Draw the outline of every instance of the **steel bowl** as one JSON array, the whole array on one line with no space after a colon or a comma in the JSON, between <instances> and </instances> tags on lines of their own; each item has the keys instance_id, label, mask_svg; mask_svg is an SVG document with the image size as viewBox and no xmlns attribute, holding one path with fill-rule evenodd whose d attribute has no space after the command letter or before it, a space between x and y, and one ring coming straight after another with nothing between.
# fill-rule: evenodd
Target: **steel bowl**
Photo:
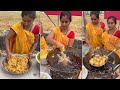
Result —
<instances>
[{"instance_id":1,"label":"steel bowl","mask_svg":"<svg viewBox=\"0 0 120 90\"><path fill-rule=\"evenodd\" d=\"M23 73L21 73L17 74L19 73L14 73L9 71L5 69L5 65L7 62L7 58L6 58L2 61L1 65L2 69L6 72L10 74L19 75L29 72L32 66L32 62L29 58L28 65L28 67L26 71ZM13 56L23 56L28 54L13 54Z\"/></svg>"}]
</instances>

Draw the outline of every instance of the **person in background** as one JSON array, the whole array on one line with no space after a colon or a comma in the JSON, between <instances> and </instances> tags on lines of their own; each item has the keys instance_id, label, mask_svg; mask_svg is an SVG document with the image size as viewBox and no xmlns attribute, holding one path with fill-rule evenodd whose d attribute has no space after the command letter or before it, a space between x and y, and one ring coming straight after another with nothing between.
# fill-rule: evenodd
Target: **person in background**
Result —
<instances>
[{"instance_id":1,"label":"person in background","mask_svg":"<svg viewBox=\"0 0 120 90\"><path fill-rule=\"evenodd\" d=\"M105 31L102 35L102 42L104 46L104 49L112 51L112 50L117 49L115 52L120 58L120 29L119 31L116 27L117 21L115 16L109 16L107 20L108 30Z\"/></svg>"}]
</instances>

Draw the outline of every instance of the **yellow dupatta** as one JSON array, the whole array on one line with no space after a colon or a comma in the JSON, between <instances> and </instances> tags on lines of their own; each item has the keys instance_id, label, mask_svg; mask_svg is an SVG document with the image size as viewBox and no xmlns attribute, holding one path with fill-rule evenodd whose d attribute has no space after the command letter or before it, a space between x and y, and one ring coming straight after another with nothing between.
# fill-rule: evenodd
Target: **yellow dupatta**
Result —
<instances>
[{"instance_id":1,"label":"yellow dupatta","mask_svg":"<svg viewBox=\"0 0 120 90\"><path fill-rule=\"evenodd\" d=\"M99 47L102 43L102 37L103 29L96 25L91 24L93 23L89 23L86 25L86 29L89 37L88 37L90 41L90 43L94 48Z\"/></svg>"},{"instance_id":2,"label":"yellow dupatta","mask_svg":"<svg viewBox=\"0 0 120 90\"><path fill-rule=\"evenodd\" d=\"M54 36L54 40L58 41L59 42L65 46L65 47L68 46L69 39L66 35L62 33L59 27L55 27L53 28ZM53 48L56 48L56 45L53 45Z\"/></svg>"},{"instance_id":3,"label":"yellow dupatta","mask_svg":"<svg viewBox=\"0 0 120 90\"><path fill-rule=\"evenodd\" d=\"M104 32L102 35L102 42L103 44L105 49L112 51L114 48L115 50L115 45L118 43L120 43L120 39L118 37L108 34L108 32ZM115 52L120 58L120 49L118 50L116 50Z\"/></svg>"},{"instance_id":4,"label":"yellow dupatta","mask_svg":"<svg viewBox=\"0 0 120 90\"><path fill-rule=\"evenodd\" d=\"M16 36L10 39L10 51L13 53L28 54L29 53L32 46L34 42L34 40L35 38L33 33L28 31L24 29L23 28L21 24L21 22L19 22L15 24L10 28L13 29L16 34Z\"/></svg>"}]
</instances>

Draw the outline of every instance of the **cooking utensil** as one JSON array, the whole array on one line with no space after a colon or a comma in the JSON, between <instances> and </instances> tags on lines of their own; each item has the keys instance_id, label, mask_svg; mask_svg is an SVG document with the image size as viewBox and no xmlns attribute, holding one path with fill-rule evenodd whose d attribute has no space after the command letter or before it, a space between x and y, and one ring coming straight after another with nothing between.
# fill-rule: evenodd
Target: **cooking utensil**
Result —
<instances>
[{"instance_id":1,"label":"cooking utensil","mask_svg":"<svg viewBox=\"0 0 120 90\"><path fill-rule=\"evenodd\" d=\"M19 74L11 72L5 69L5 65L7 62L8 61L6 57L2 62L1 65L3 70L8 73L10 74L19 75L29 72L32 66L32 62L29 58L28 62L28 66L27 70L23 73L19 73ZM13 54L13 56L23 56L28 54Z\"/></svg>"},{"instance_id":2,"label":"cooking utensil","mask_svg":"<svg viewBox=\"0 0 120 90\"><path fill-rule=\"evenodd\" d=\"M38 52L35 57L36 57L37 62L40 63L40 52Z\"/></svg>"},{"instance_id":3,"label":"cooking utensil","mask_svg":"<svg viewBox=\"0 0 120 90\"><path fill-rule=\"evenodd\" d=\"M100 67L94 67L89 64L89 60L90 60L92 55L89 51L83 58L83 63L86 68L86 70L87 68L89 72L94 74L94 76L104 78L111 78L111 72L112 74L114 69L115 72L116 70L119 66L118 64L120 64L120 59L118 55L114 52L108 56L108 60L105 65L104 65ZM102 50L102 54L105 55L107 55L112 51L107 50L109 51L107 51L103 49L99 49ZM109 62L110 62L113 64L114 67L113 66L113 71L112 68L108 63ZM115 67L114 65L115 64L117 66ZM97 54L101 54L100 52ZM111 62L114 62L114 64L113 63Z\"/></svg>"},{"instance_id":4,"label":"cooking utensil","mask_svg":"<svg viewBox=\"0 0 120 90\"><path fill-rule=\"evenodd\" d=\"M99 65L92 65L91 63L92 66L96 67L100 67L104 65L105 65L108 60L108 58L111 54L117 50L118 49L114 49L113 51L106 55L105 54L106 58L105 62ZM94 58L96 54L92 54L91 58ZM102 50L99 50L99 51L101 54L101 56L103 56L102 53ZM98 50L98 49L97 48L97 50Z\"/></svg>"},{"instance_id":5,"label":"cooking utensil","mask_svg":"<svg viewBox=\"0 0 120 90\"><path fill-rule=\"evenodd\" d=\"M112 76L112 80L113 79L117 78L116 74L116 70L120 67L120 64L112 64L111 62L107 62L106 65L110 65L112 68L111 76L112 74L111 78Z\"/></svg>"},{"instance_id":6,"label":"cooking utensil","mask_svg":"<svg viewBox=\"0 0 120 90\"><path fill-rule=\"evenodd\" d=\"M68 58L64 52L65 52L65 47L63 46L61 50L60 48L61 54L61 55L62 56L58 55L59 59L58 63L61 63L65 66L69 65L67 64L71 64L73 63L69 60L69 56Z\"/></svg>"},{"instance_id":7,"label":"cooking utensil","mask_svg":"<svg viewBox=\"0 0 120 90\"><path fill-rule=\"evenodd\" d=\"M107 55L107 57L111 55L111 54L117 50L118 49L115 49Z\"/></svg>"},{"instance_id":8,"label":"cooking utensil","mask_svg":"<svg viewBox=\"0 0 120 90\"><path fill-rule=\"evenodd\" d=\"M71 64L66 67L62 64L60 64L58 63L59 59L57 55L58 54L60 54L60 49L57 48L49 52L46 59L47 59L48 64L50 68L50 72L53 79L62 79L73 78L75 75L76 77L80 74L79 73L82 68L82 50L74 48L66 48L64 53L68 56L70 57L70 61L72 62L72 66Z\"/></svg>"}]
</instances>

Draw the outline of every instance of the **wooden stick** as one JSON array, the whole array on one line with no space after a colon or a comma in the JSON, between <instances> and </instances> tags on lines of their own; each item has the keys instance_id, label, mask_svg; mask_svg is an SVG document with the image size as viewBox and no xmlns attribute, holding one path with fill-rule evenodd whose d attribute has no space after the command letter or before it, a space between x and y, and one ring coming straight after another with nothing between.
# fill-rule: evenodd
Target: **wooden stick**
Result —
<instances>
[{"instance_id":1,"label":"wooden stick","mask_svg":"<svg viewBox=\"0 0 120 90\"><path fill-rule=\"evenodd\" d=\"M83 17L83 23L84 33L85 31L86 20L85 13L84 10L82 15Z\"/></svg>"},{"instance_id":2,"label":"wooden stick","mask_svg":"<svg viewBox=\"0 0 120 90\"><path fill-rule=\"evenodd\" d=\"M57 26L52 20L49 16L49 15L46 14L46 15L49 19L54 25L55 26Z\"/></svg>"}]
</instances>

